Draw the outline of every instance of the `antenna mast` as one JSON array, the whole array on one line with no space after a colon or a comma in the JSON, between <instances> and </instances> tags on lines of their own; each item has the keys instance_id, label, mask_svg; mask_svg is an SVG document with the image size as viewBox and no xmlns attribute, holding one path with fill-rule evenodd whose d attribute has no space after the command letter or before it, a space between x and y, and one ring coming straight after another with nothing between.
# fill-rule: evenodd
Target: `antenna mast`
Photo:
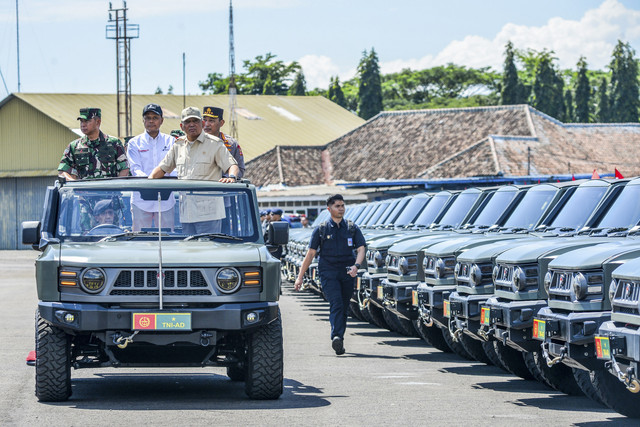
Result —
<instances>
[{"instance_id":1,"label":"antenna mast","mask_svg":"<svg viewBox=\"0 0 640 427\"><path fill-rule=\"evenodd\" d=\"M17 74L18 88L18 92L21 92L20 68L20 53L19 30L19 9L18 0L16 0L16 31L17 53Z\"/></svg>"},{"instance_id":2,"label":"antenna mast","mask_svg":"<svg viewBox=\"0 0 640 427\"><path fill-rule=\"evenodd\" d=\"M116 67L117 81L117 106L118 136L121 137L132 135L131 114L131 72L130 61L131 57L130 48L130 39L139 37L139 24L128 24L126 15L127 11L126 1L123 1L123 7L119 9L113 9L111 1L109 4L109 22L115 23L106 25L106 39L116 39L116 55L117 63ZM112 15L113 11L115 14L115 20Z\"/></svg>"},{"instance_id":3,"label":"antenna mast","mask_svg":"<svg viewBox=\"0 0 640 427\"><path fill-rule=\"evenodd\" d=\"M230 125L231 129L231 137L236 139L238 138L237 119L236 109L237 107L237 97L236 99L237 92L235 78L235 56L234 43L233 20L233 15L232 0L230 0L229 17L229 63L230 69L229 74L230 78L229 83L229 93L230 115L231 121Z\"/></svg>"}]
</instances>

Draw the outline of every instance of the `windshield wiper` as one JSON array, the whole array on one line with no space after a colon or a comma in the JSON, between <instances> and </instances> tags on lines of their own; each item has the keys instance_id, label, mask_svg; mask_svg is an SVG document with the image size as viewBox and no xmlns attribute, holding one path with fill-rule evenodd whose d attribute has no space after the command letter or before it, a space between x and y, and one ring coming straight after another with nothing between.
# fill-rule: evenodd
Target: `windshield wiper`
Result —
<instances>
[{"instance_id":1,"label":"windshield wiper","mask_svg":"<svg viewBox=\"0 0 640 427\"><path fill-rule=\"evenodd\" d=\"M606 234L611 234L623 232L627 231L630 229L627 227L611 227L613 228L605 229Z\"/></svg>"},{"instance_id":2,"label":"windshield wiper","mask_svg":"<svg viewBox=\"0 0 640 427\"><path fill-rule=\"evenodd\" d=\"M206 237L206 238L217 239L215 238L223 239L241 241L244 239L234 236L223 233L202 233L200 234L192 235L185 238L184 241L190 241L196 239Z\"/></svg>"},{"instance_id":3,"label":"windshield wiper","mask_svg":"<svg viewBox=\"0 0 640 427\"><path fill-rule=\"evenodd\" d=\"M138 231L134 232L127 232L110 235L103 238L97 242L102 242L111 239L117 239L122 237L126 237L128 241L136 237L155 236L159 235L157 231ZM169 234L162 233L163 236L167 236Z\"/></svg>"}]
</instances>

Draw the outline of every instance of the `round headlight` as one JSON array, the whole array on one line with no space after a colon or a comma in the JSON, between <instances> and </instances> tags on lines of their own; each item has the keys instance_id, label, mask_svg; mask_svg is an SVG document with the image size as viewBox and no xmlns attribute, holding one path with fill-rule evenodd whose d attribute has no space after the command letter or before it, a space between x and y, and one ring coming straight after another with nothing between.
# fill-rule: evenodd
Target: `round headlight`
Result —
<instances>
[{"instance_id":1,"label":"round headlight","mask_svg":"<svg viewBox=\"0 0 640 427\"><path fill-rule=\"evenodd\" d=\"M473 264L470 271L469 276L470 274L470 281L472 285L477 286L481 284L482 278L482 273L480 268L477 264Z\"/></svg>"},{"instance_id":2,"label":"round headlight","mask_svg":"<svg viewBox=\"0 0 640 427\"><path fill-rule=\"evenodd\" d=\"M526 287L526 277L523 270L519 267L515 267L513 271L512 284L515 292L519 291L523 291Z\"/></svg>"},{"instance_id":3,"label":"round headlight","mask_svg":"<svg viewBox=\"0 0 640 427\"><path fill-rule=\"evenodd\" d=\"M105 282L105 276L104 272L100 269L96 268L90 268L85 270L82 274L81 279L81 283L82 287L86 292L93 293L98 293L104 288Z\"/></svg>"},{"instance_id":4,"label":"round headlight","mask_svg":"<svg viewBox=\"0 0 640 427\"><path fill-rule=\"evenodd\" d=\"M441 258L437 258L435 262L434 271L435 269L435 278L438 279L443 276L444 276L445 270L445 264L443 259Z\"/></svg>"},{"instance_id":5,"label":"round headlight","mask_svg":"<svg viewBox=\"0 0 640 427\"><path fill-rule=\"evenodd\" d=\"M582 273L578 273L573 276L572 283L572 289L575 296L576 300L581 300L585 298L587 293L588 287L586 279Z\"/></svg>"},{"instance_id":6,"label":"round headlight","mask_svg":"<svg viewBox=\"0 0 640 427\"><path fill-rule=\"evenodd\" d=\"M545 275L544 280L544 285L545 291L549 294L552 278L552 276L551 272L547 272Z\"/></svg>"},{"instance_id":7,"label":"round headlight","mask_svg":"<svg viewBox=\"0 0 640 427\"><path fill-rule=\"evenodd\" d=\"M399 260L399 262L398 267L401 274L407 274L409 270L409 265L408 261L405 257L401 257Z\"/></svg>"},{"instance_id":8,"label":"round headlight","mask_svg":"<svg viewBox=\"0 0 640 427\"><path fill-rule=\"evenodd\" d=\"M221 268L216 275L216 282L220 290L225 293L231 293L235 291L239 288L240 282L240 274L236 269L232 268Z\"/></svg>"},{"instance_id":9,"label":"round headlight","mask_svg":"<svg viewBox=\"0 0 640 427\"><path fill-rule=\"evenodd\" d=\"M376 251L374 255L374 262L377 267L381 267L384 265L384 261L382 255L379 251Z\"/></svg>"},{"instance_id":10,"label":"round headlight","mask_svg":"<svg viewBox=\"0 0 640 427\"><path fill-rule=\"evenodd\" d=\"M615 279L612 279L609 289L609 295L610 301L613 301L617 288L617 283Z\"/></svg>"},{"instance_id":11,"label":"round headlight","mask_svg":"<svg viewBox=\"0 0 640 427\"><path fill-rule=\"evenodd\" d=\"M457 262L454 268L454 277L457 278L459 274L461 266L461 264Z\"/></svg>"}]
</instances>

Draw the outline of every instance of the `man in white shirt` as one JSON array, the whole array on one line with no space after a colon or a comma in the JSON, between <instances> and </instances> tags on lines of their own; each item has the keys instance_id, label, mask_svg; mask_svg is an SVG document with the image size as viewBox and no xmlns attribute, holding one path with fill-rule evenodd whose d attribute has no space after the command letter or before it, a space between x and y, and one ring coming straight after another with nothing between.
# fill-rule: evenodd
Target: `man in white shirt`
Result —
<instances>
[{"instance_id":1,"label":"man in white shirt","mask_svg":"<svg viewBox=\"0 0 640 427\"><path fill-rule=\"evenodd\" d=\"M146 132L129 140L127 147L127 155L130 171L133 176L147 177L162 160L171 148L175 141L174 137L160 132L160 127L163 122L163 115L162 108L156 104L149 104L143 108L143 122ZM143 228L158 227L158 217L161 216L161 227L174 229L174 212L175 198L172 193L169 199L160 203L160 210L156 200L142 200L138 192L133 192L131 205L134 231L139 231Z\"/></svg>"}]
</instances>

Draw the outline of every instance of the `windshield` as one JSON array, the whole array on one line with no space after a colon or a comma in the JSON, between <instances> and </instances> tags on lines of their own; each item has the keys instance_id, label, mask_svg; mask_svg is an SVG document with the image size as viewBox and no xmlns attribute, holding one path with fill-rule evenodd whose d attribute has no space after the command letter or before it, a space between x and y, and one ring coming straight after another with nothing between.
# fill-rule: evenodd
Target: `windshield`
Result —
<instances>
[{"instance_id":1,"label":"windshield","mask_svg":"<svg viewBox=\"0 0 640 427\"><path fill-rule=\"evenodd\" d=\"M566 203L553 221L550 226L556 228L569 228L577 230L583 227L588 219L602 199L609 187L600 186L598 187L578 187L575 192Z\"/></svg>"},{"instance_id":2,"label":"windshield","mask_svg":"<svg viewBox=\"0 0 640 427\"><path fill-rule=\"evenodd\" d=\"M159 225L163 234L169 237L182 238L203 233L222 234L239 238L246 242L258 240L260 227L256 223L256 209L253 205L251 193L240 189L227 191L199 189L175 191L152 189L141 192L126 190L81 189L66 187L60 190L60 196L58 213L57 236L63 240L76 241L94 241L109 236L126 233L137 233L142 236L145 232L157 232ZM157 200L159 192L162 200Z\"/></svg>"},{"instance_id":3,"label":"windshield","mask_svg":"<svg viewBox=\"0 0 640 427\"><path fill-rule=\"evenodd\" d=\"M369 211L370 212L378 205L374 203L368 203L364 208L362 211L354 221L356 223L360 226L369 215Z\"/></svg>"},{"instance_id":4,"label":"windshield","mask_svg":"<svg viewBox=\"0 0 640 427\"><path fill-rule=\"evenodd\" d=\"M549 206L558 190L554 187L546 185L543 188L535 187L529 190L522 200L514 210L504 225L509 228L522 228L530 230L539 222L542 216Z\"/></svg>"},{"instance_id":5,"label":"windshield","mask_svg":"<svg viewBox=\"0 0 640 427\"><path fill-rule=\"evenodd\" d=\"M377 224L377 221L388 208L390 203L389 201L384 201L386 202L381 202L379 206L367 220L365 220L365 225L369 225L368 226Z\"/></svg>"},{"instance_id":6,"label":"windshield","mask_svg":"<svg viewBox=\"0 0 640 427\"><path fill-rule=\"evenodd\" d=\"M439 193L435 195L424 209L415 222L416 225L430 226L435 220L437 216L441 211L443 207L447 202L451 196L451 193L445 192L447 193Z\"/></svg>"},{"instance_id":7,"label":"windshield","mask_svg":"<svg viewBox=\"0 0 640 427\"><path fill-rule=\"evenodd\" d=\"M419 196L417 197L412 197L410 201L395 222L395 226L404 226L412 222L428 202L432 198L423 196Z\"/></svg>"},{"instance_id":8,"label":"windshield","mask_svg":"<svg viewBox=\"0 0 640 427\"><path fill-rule=\"evenodd\" d=\"M447 211L439 223L441 225L457 228L465 217L466 217L470 210L478 199L481 194L482 193L474 191L475 192L464 192L460 194Z\"/></svg>"},{"instance_id":9,"label":"windshield","mask_svg":"<svg viewBox=\"0 0 640 427\"><path fill-rule=\"evenodd\" d=\"M364 207L363 205L354 205L356 206L351 206L346 208L346 211L344 217L346 219L353 220L355 216L356 217L357 217Z\"/></svg>"},{"instance_id":10,"label":"windshield","mask_svg":"<svg viewBox=\"0 0 640 427\"><path fill-rule=\"evenodd\" d=\"M393 209L387 217L383 219L383 225L388 225L392 223L398 217L399 213L403 210L410 200L410 197L405 197L401 199L400 199Z\"/></svg>"},{"instance_id":11,"label":"windshield","mask_svg":"<svg viewBox=\"0 0 640 427\"><path fill-rule=\"evenodd\" d=\"M496 224L498 220L519 192L512 189L512 191L496 191L475 220L473 225L480 226L490 226Z\"/></svg>"},{"instance_id":12,"label":"windshield","mask_svg":"<svg viewBox=\"0 0 640 427\"><path fill-rule=\"evenodd\" d=\"M312 225L313 227L317 226L323 222L327 220L328 220L329 216L330 215L328 210L326 209L325 209L321 211L318 216L314 221Z\"/></svg>"},{"instance_id":13,"label":"windshield","mask_svg":"<svg viewBox=\"0 0 640 427\"><path fill-rule=\"evenodd\" d=\"M636 225L640 220L640 185L627 185L622 191L609 210L597 226L599 228L612 228L623 227L630 228Z\"/></svg>"}]
</instances>

